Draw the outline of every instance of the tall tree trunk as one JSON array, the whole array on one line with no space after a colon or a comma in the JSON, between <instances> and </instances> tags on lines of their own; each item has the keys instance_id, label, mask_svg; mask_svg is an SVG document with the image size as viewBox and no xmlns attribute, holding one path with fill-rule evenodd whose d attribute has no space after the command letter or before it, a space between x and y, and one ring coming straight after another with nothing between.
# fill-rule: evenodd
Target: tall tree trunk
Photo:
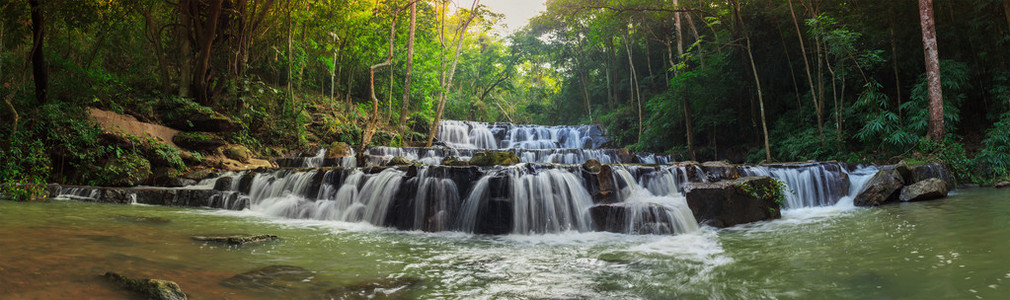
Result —
<instances>
[{"instance_id":1,"label":"tall tree trunk","mask_svg":"<svg viewBox=\"0 0 1010 300\"><path fill-rule=\"evenodd\" d=\"M201 104L209 106L213 105L212 100L213 95L211 89L212 68L211 59L214 39L217 35L217 28L222 12L223 0L214 0L211 5L207 22L207 26L201 33L199 58L196 71L197 71L194 86L197 98Z\"/></svg>"},{"instance_id":2,"label":"tall tree trunk","mask_svg":"<svg viewBox=\"0 0 1010 300\"><path fill-rule=\"evenodd\" d=\"M640 90L638 83L637 73L634 66L632 52L630 48L630 41L628 33L625 31L624 40L624 44L628 56L629 64L629 88L631 99L628 101L636 101L636 91L637 93L638 126L637 144L641 142L641 137L643 130L643 123L642 108Z\"/></svg>"},{"instance_id":3,"label":"tall tree trunk","mask_svg":"<svg viewBox=\"0 0 1010 300\"><path fill-rule=\"evenodd\" d=\"M363 156L367 147L370 143L376 129L378 123L379 117L378 111L379 103L375 93L374 79L376 69L384 67L390 67L392 63L395 38L395 32L399 10L394 10L392 13L392 21L390 27L389 46L388 55L385 61L370 67L370 96L372 100L372 113L365 130L362 134L362 141L358 152L359 156ZM392 86L392 79L390 82L390 86ZM392 92L390 89L390 97Z\"/></svg>"},{"instance_id":4,"label":"tall tree trunk","mask_svg":"<svg viewBox=\"0 0 1010 300\"><path fill-rule=\"evenodd\" d=\"M762 127L764 138L764 145L766 156L766 163L771 161L769 140L764 105L763 96L760 79L756 67L752 51L751 41L740 12L739 2L734 1L736 11L736 15L739 20L741 28L743 32L746 43L747 54L750 62L758 95Z\"/></svg>"},{"instance_id":5,"label":"tall tree trunk","mask_svg":"<svg viewBox=\"0 0 1010 300\"><path fill-rule=\"evenodd\" d=\"M889 28L892 59L892 64L894 76L897 105L897 109L899 120L902 118L902 113L901 106L903 101L901 92L902 90L898 65L897 61L898 57L896 43L895 26L894 17L894 3L890 1L890 7L889 7L891 19Z\"/></svg>"},{"instance_id":6,"label":"tall tree trunk","mask_svg":"<svg viewBox=\"0 0 1010 300\"><path fill-rule=\"evenodd\" d=\"M803 38L802 31L799 26L797 18L792 4L792 0L788 0L787 2L789 6L792 19L797 33L803 59L812 101L814 105L818 120L818 128L822 142L824 141L823 134L823 122L821 118L821 106L818 104L817 95L811 70L811 66L808 59Z\"/></svg>"},{"instance_id":7,"label":"tall tree trunk","mask_svg":"<svg viewBox=\"0 0 1010 300\"><path fill-rule=\"evenodd\" d=\"M162 39L160 27L156 23L150 10L138 6L137 8L143 16L145 21L146 36L151 46L158 64L158 69L162 91L168 91L170 87L170 80L169 76L168 63L163 50L162 43Z\"/></svg>"},{"instance_id":8,"label":"tall tree trunk","mask_svg":"<svg viewBox=\"0 0 1010 300\"><path fill-rule=\"evenodd\" d=\"M179 84L178 97L191 97L194 78L193 42L191 33L194 25L193 22L194 16L191 15L193 2L190 0L179 0L177 3L177 9L179 13L179 25L176 30L177 39L179 44L179 51L177 54L177 58L179 65Z\"/></svg>"},{"instance_id":9,"label":"tall tree trunk","mask_svg":"<svg viewBox=\"0 0 1010 300\"><path fill-rule=\"evenodd\" d=\"M943 104L940 73L939 69L938 48L933 15L932 0L919 0L920 18L926 70L927 76L927 82L929 93L929 117L927 137L934 141L943 141L945 132L943 113Z\"/></svg>"},{"instance_id":10,"label":"tall tree trunk","mask_svg":"<svg viewBox=\"0 0 1010 300\"><path fill-rule=\"evenodd\" d=\"M447 96L446 94L451 85L459 58L463 43L463 40L468 26L476 16L477 12L476 9L480 0L474 0L473 4L472 4L470 16L458 30L458 36L454 58L450 68L448 76L443 80L439 95L439 99L438 108L436 113L436 117L430 127L430 132L425 146L430 148L438 131L438 125L441 119Z\"/></svg>"},{"instance_id":11,"label":"tall tree trunk","mask_svg":"<svg viewBox=\"0 0 1010 300\"><path fill-rule=\"evenodd\" d=\"M683 105L683 109L685 120L686 137L687 141L689 154L692 160L697 161L697 157L695 149L692 115L692 109L690 99L688 99L683 95L682 91L677 91L678 97L680 98ZM677 11L674 15L674 24L677 40L677 50L678 60L683 59L684 51L683 46L684 42L681 18L681 13ZM680 9L678 0L673 0L674 9Z\"/></svg>"},{"instance_id":12,"label":"tall tree trunk","mask_svg":"<svg viewBox=\"0 0 1010 300\"><path fill-rule=\"evenodd\" d=\"M291 14L291 7L290 0L286 2L287 32L287 83L286 87L287 91L287 99L288 103L283 107L287 108L290 107L294 112L293 87L292 83L293 79L293 25Z\"/></svg>"},{"instance_id":13,"label":"tall tree trunk","mask_svg":"<svg viewBox=\"0 0 1010 300\"><path fill-rule=\"evenodd\" d=\"M583 37L580 35L577 41L577 45L579 53L578 64L579 62L579 69L578 73L580 78L584 98L584 102L586 107L586 112L591 122L593 121L593 117L592 112L588 90L587 68L586 57L585 52L583 48Z\"/></svg>"},{"instance_id":14,"label":"tall tree trunk","mask_svg":"<svg viewBox=\"0 0 1010 300\"><path fill-rule=\"evenodd\" d=\"M408 112L410 100L410 92L412 73L414 50L416 15L416 2L411 3L410 20L410 24L408 36L408 41L407 58L404 82L400 119L398 123L398 128L400 128L401 132L405 130L406 123L408 116Z\"/></svg>"},{"instance_id":15,"label":"tall tree trunk","mask_svg":"<svg viewBox=\"0 0 1010 300\"><path fill-rule=\"evenodd\" d=\"M40 105L47 102L48 84L48 67L45 59L44 50L45 28L45 18L43 13L42 0L29 0L30 10L31 8L32 34L33 45L31 52L36 101Z\"/></svg>"},{"instance_id":16,"label":"tall tree trunk","mask_svg":"<svg viewBox=\"0 0 1010 300\"><path fill-rule=\"evenodd\" d=\"M338 59L339 47L337 44L337 35L333 32L329 32L332 36L333 40L332 45L333 43L333 56L331 72L330 89L331 87L330 100L335 101L334 97L335 93L338 63Z\"/></svg>"}]
</instances>

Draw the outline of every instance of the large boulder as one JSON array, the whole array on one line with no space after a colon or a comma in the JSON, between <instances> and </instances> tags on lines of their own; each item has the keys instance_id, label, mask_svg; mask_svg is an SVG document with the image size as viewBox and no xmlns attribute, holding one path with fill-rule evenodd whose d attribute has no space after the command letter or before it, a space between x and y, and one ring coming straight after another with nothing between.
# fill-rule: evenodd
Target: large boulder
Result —
<instances>
[{"instance_id":1,"label":"large boulder","mask_svg":"<svg viewBox=\"0 0 1010 300\"><path fill-rule=\"evenodd\" d=\"M237 161L242 162L248 163L252 158L252 153L247 147L240 145L232 145L224 148L223 153L226 157Z\"/></svg>"},{"instance_id":2,"label":"large boulder","mask_svg":"<svg viewBox=\"0 0 1010 300\"><path fill-rule=\"evenodd\" d=\"M171 127L186 131L229 132L235 132L242 129L242 124L205 106L202 106L188 99L174 97L164 99L157 109L163 122Z\"/></svg>"},{"instance_id":3,"label":"large boulder","mask_svg":"<svg viewBox=\"0 0 1010 300\"><path fill-rule=\"evenodd\" d=\"M745 223L781 218L780 202L784 200L784 193L771 177L763 176L759 177L747 177L724 181L709 183L688 183L685 190L688 205L700 223L719 228L727 227Z\"/></svg>"},{"instance_id":4,"label":"large boulder","mask_svg":"<svg viewBox=\"0 0 1010 300\"><path fill-rule=\"evenodd\" d=\"M616 149L616 154L621 163L639 163L639 160L636 154L629 149L624 148Z\"/></svg>"},{"instance_id":5,"label":"large boulder","mask_svg":"<svg viewBox=\"0 0 1010 300\"><path fill-rule=\"evenodd\" d=\"M708 161L710 162L705 162L700 165L700 169L702 170L708 181L717 181L727 179L732 179L740 177L737 166L725 161Z\"/></svg>"},{"instance_id":6,"label":"large boulder","mask_svg":"<svg viewBox=\"0 0 1010 300\"><path fill-rule=\"evenodd\" d=\"M899 198L902 202L920 201L937 199L946 197L948 193L948 186L943 180L936 178L930 178L905 187L901 190Z\"/></svg>"},{"instance_id":7,"label":"large boulder","mask_svg":"<svg viewBox=\"0 0 1010 300\"><path fill-rule=\"evenodd\" d=\"M205 132L182 132L175 136L172 140L175 144L185 149L197 151L211 151L228 144L227 142L211 133Z\"/></svg>"},{"instance_id":8,"label":"large boulder","mask_svg":"<svg viewBox=\"0 0 1010 300\"><path fill-rule=\"evenodd\" d=\"M469 164L475 166L511 165L518 164L520 161L517 155L511 151L495 152L487 151L489 152L480 152L475 154L470 160Z\"/></svg>"},{"instance_id":9,"label":"large boulder","mask_svg":"<svg viewBox=\"0 0 1010 300\"><path fill-rule=\"evenodd\" d=\"M599 174L601 171L602 166L600 162L594 159L590 159L588 160L582 164L583 169L588 172L595 174Z\"/></svg>"},{"instance_id":10,"label":"large boulder","mask_svg":"<svg viewBox=\"0 0 1010 300\"><path fill-rule=\"evenodd\" d=\"M940 164L923 164L921 165L917 165L909 166L912 174L911 182L918 182L932 178L936 178L945 182L949 188L953 186L953 182L950 177L949 172Z\"/></svg>"},{"instance_id":11,"label":"large boulder","mask_svg":"<svg viewBox=\"0 0 1010 300\"><path fill-rule=\"evenodd\" d=\"M385 166L396 166L407 165L411 165L414 163L409 160L403 157L399 156L395 156L387 162L386 161Z\"/></svg>"},{"instance_id":12,"label":"large boulder","mask_svg":"<svg viewBox=\"0 0 1010 300\"><path fill-rule=\"evenodd\" d=\"M908 167L902 163L898 165L885 167L878 171L871 179L867 181L862 189L857 195L854 200L855 206L876 206L895 201L899 199L901 189L905 186L906 179L905 175L910 173Z\"/></svg>"},{"instance_id":13,"label":"large boulder","mask_svg":"<svg viewBox=\"0 0 1010 300\"><path fill-rule=\"evenodd\" d=\"M173 281L154 279L134 279L112 272L107 272L103 276L126 289L136 292L143 295L148 299L157 300L184 300L188 298L178 285Z\"/></svg>"}]
</instances>

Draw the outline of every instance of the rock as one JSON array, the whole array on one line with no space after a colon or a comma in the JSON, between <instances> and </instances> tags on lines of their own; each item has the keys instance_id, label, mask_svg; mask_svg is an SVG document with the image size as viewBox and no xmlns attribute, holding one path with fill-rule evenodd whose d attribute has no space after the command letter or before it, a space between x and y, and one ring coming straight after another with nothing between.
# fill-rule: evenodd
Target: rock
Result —
<instances>
[{"instance_id":1,"label":"rock","mask_svg":"<svg viewBox=\"0 0 1010 300\"><path fill-rule=\"evenodd\" d=\"M170 222L170 220L165 218L155 217L141 216L121 215L117 215L113 217L118 220L135 223L146 224L166 224Z\"/></svg>"},{"instance_id":2,"label":"rock","mask_svg":"<svg viewBox=\"0 0 1010 300\"><path fill-rule=\"evenodd\" d=\"M108 180L102 185L111 186L135 186L148 180L153 174L151 168L150 162L136 153L128 153L119 157L114 157L107 160L102 169L104 175L108 176Z\"/></svg>"},{"instance_id":3,"label":"rock","mask_svg":"<svg viewBox=\"0 0 1010 300\"><path fill-rule=\"evenodd\" d=\"M639 160L636 154L629 149L624 148L620 148L616 150L616 154L619 159L621 163L639 163Z\"/></svg>"},{"instance_id":4,"label":"rock","mask_svg":"<svg viewBox=\"0 0 1010 300\"><path fill-rule=\"evenodd\" d=\"M186 173L181 176L182 178L197 181L203 180L213 176L214 174L211 170L205 169L201 170L197 170L187 173Z\"/></svg>"},{"instance_id":5,"label":"rock","mask_svg":"<svg viewBox=\"0 0 1010 300\"><path fill-rule=\"evenodd\" d=\"M617 191L615 190L616 184L613 174L613 168L609 165L601 165L600 171L597 175L596 180L599 189L592 194L594 203L615 203L617 200Z\"/></svg>"},{"instance_id":6,"label":"rock","mask_svg":"<svg viewBox=\"0 0 1010 300\"><path fill-rule=\"evenodd\" d=\"M1006 188L1010 187L1010 181L1004 181L997 183L995 186L995 188L1001 189L1002 188Z\"/></svg>"},{"instance_id":7,"label":"rock","mask_svg":"<svg viewBox=\"0 0 1010 300\"><path fill-rule=\"evenodd\" d=\"M181 98L166 98L158 107L156 111L161 112L161 119L168 125L174 128L185 130L198 130L212 132L235 132L242 129L242 124L226 116L216 112L209 108L198 104L190 100Z\"/></svg>"},{"instance_id":8,"label":"rock","mask_svg":"<svg viewBox=\"0 0 1010 300\"><path fill-rule=\"evenodd\" d=\"M193 240L205 242L214 242L232 245L243 245L253 243L257 243L273 241L279 238L275 235L262 235L240 234L216 234L214 235L208 235L192 236Z\"/></svg>"},{"instance_id":9,"label":"rock","mask_svg":"<svg viewBox=\"0 0 1010 300\"><path fill-rule=\"evenodd\" d=\"M239 179L238 190L240 193L249 194L251 191L253 181L258 174L258 172L249 172L244 174L240 180Z\"/></svg>"},{"instance_id":10,"label":"rock","mask_svg":"<svg viewBox=\"0 0 1010 300\"><path fill-rule=\"evenodd\" d=\"M770 177L763 176L759 177L747 177L711 183L689 183L685 188L687 202L695 217L700 223L719 228L723 228L745 223L781 218L780 203L784 192L778 189Z\"/></svg>"},{"instance_id":11,"label":"rock","mask_svg":"<svg viewBox=\"0 0 1010 300\"><path fill-rule=\"evenodd\" d=\"M211 151L228 144L227 142L211 133L205 132L183 132L173 137L173 142L181 148L197 151Z\"/></svg>"},{"instance_id":12,"label":"rock","mask_svg":"<svg viewBox=\"0 0 1010 300\"><path fill-rule=\"evenodd\" d=\"M468 166L471 164L467 161L463 161L458 158L459 157L451 156L447 156L441 163L441 165L446 166Z\"/></svg>"},{"instance_id":13,"label":"rock","mask_svg":"<svg viewBox=\"0 0 1010 300\"><path fill-rule=\"evenodd\" d=\"M734 179L740 177L737 167L725 161L711 161L700 164L699 168L704 172L699 176L707 176L707 181L716 181L728 179Z\"/></svg>"},{"instance_id":14,"label":"rock","mask_svg":"<svg viewBox=\"0 0 1010 300\"><path fill-rule=\"evenodd\" d=\"M911 182L918 182L932 178L936 178L945 182L948 187L952 187L953 183L949 175L949 173L941 164L925 164L921 165L910 166L912 177Z\"/></svg>"},{"instance_id":15,"label":"rock","mask_svg":"<svg viewBox=\"0 0 1010 300\"><path fill-rule=\"evenodd\" d=\"M313 288L315 284L312 283L311 278L315 277L316 273L305 269L301 267L285 265L274 265L236 275L230 278L223 280L220 284L226 287L236 289L263 289L277 291L284 291L293 288Z\"/></svg>"},{"instance_id":16,"label":"rock","mask_svg":"<svg viewBox=\"0 0 1010 300\"><path fill-rule=\"evenodd\" d=\"M511 165L518 164L520 161L517 155L511 151L495 152L487 151L489 152L480 152L475 154L470 160L469 164L475 166Z\"/></svg>"},{"instance_id":17,"label":"rock","mask_svg":"<svg viewBox=\"0 0 1010 300\"><path fill-rule=\"evenodd\" d=\"M936 178L930 178L905 187L901 191L899 199L904 202L931 200L947 197L948 189L947 185L943 180Z\"/></svg>"},{"instance_id":18,"label":"rock","mask_svg":"<svg viewBox=\"0 0 1010 300\"><path fill-rule=\"evenodd\" d=\"M185 165L189 166L193 166L202 164L203 160L204 160L202 156L194 155L194 154L187 151L181 151L180 150L179 155Z\"/></svg>"},{"instance_id":19,"label":"rock","mask_svg":"<svg viewBox=\"0 0 1010 300\"><path fill-rule=\"evenodd\" d=\"M233 159L237 161L248 163L252 157L252 153L249 149L244 146L240 145L230 145L225 148L223 152L226 157Z\"/></svg>"},{"instance_id":20,"label":"rock","mask_svg":"<svg viewBox=\"0 0 1010 300\"><path fill-rule=\"evenodd\" d=\"M160 300L184 300L188 298L176 283L171 281L155 279L132 279L116 273L108 272L103 275L115 283L127 289L144 295L147 299Z\"/></svg>"},{"instance_id":21,"label":"rock","mask_svg":"<svg viewBox=\"0 0 1010 300\"><path fill-rule=\"evenodd\" d=\"M894 171L900 174L903 184L907 185L911 184L915 182L914 174L913 174L911 169L907 163L903 160L893 166Z\"/></svg>"},{"instance_id":22,"label":"rock","mask_svg":"<svg viewBox=\"0 0 1010 300\"><path fill-rule=\"evenodd\" d=\"M670 209L654 203L625 203L604 204L596 205L588 210L597 230L619 233L636 234L674 234L677 221L670 218Z\"/></svg>"},{"instance_id":23,"label":"rock","mask_svg":"<svg viewBox=\"0 0 1010 300\"><path fill-rule=\"evenodd\" d=\"M334 142L329 145L326 152L325 157L330 159L337 158L341 158L345 157L350 156L352 152L352 148L347 144L343 142Z\"/></svg>"},{"instance_id":24,"label":"rock","mask_svg":"<svg viewBox=\"0 0 1010 300\"><path fill-rule=\"evenodd\" d=\"M905 181L900 166L890 166L882 169L869 180L865 184L861 191L857 195L854 200L855 206L876 206L898 200ZM906 165L903 170L908 170Z\"/></svg>"},{"instance_id":25,"label":"rock","mask_svg":"<svg viewBox=\"0 0 1010 300\"><path fill-rule=\"evenodd\" d=\"M229 176L219 177L215 182L215 184L213 189L217 191L228 191L232 190L232 186L233 184L234 178Z\"/></svg>"},{"instance_id":26,"label":"rock","mask_svg":"<svg viewBox=\"0 0 1010 300\"><path fill-rule=\"evenodd\" d=\"M601 172L601 170L602 166L600 162L594 159L590 159L588 160L582 164L583 169L591 173L597 174Z\"/></svg>"},{"instance_id":27,"label":"rock","mask_svg":"<svg viewBox=\"0 0 1010 300\"><path fill-rule=\"evenodd\" d=\"M411 165L414 163L413 162L403 157L399 156L395 156L387 162L386 161L385 166L396 166L407 165Z\"/></svg>"}]
</instances>

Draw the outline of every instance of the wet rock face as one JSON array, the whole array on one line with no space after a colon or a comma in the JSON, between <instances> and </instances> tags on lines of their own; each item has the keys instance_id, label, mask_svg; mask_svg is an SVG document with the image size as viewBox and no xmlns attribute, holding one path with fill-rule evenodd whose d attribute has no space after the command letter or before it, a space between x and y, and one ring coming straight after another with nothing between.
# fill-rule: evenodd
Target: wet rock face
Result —
<instances>
[{"instance_id":1,"label":"wet rock face","mask_svg":"<svg viewBox=\"0 0 1010 300\"><path fill-rule=\"evenodd\" d=\"M600 162L594 159L590 159L588 160L582 164L583 169L588 172L596 174L600 173L601 171L602 166Z\"/></svg>"},{"instance_id":2,"label":"wet rock face","mask_svg":"<svg viewBox=\"0 0 1010 300\"><path fill-rule=\"evenodd\" d=\"M898 200L900 196L900 192L906 181L904 174L910 174L908 167L902 164L894 166L886 167L877 172L864 186L862 190L857 195L854 200L855 206L876 206Z\"/></svg>"},{"instance_id":3,"label":"wet rock face","mask_svg":"<svg viewBox=\"0 0 1010 300\"><path fill-rule=\"evenodd\" d=\"M201 235L192 237L193 240L207 242L213 242L231 245L241 245L273 241L279 238L275 235L232 234L215 234L213 235Z\"/></svg>"},{"instance_id":4,"label":"wet rock face","mask_svg":"<svg viewBox=\"0 0 1010 300\"><path fill-rule=\"evenodd\" d=\"M159 300L186 300L187 296L175 282L165 280L153 279L134 279L112 272L104 273L104 277L126 289L136 292L143 295L148 299Z\"/></svg>"},{"instance_id":5,"label":"wet rock face","mask_svg":"<svg viewBox=\"0 0 1010 300\"><path fill-rule=\"evenodd\" d=\"M904 202L920 201L937 199L946 197L948 193L948 187L945 182L937 178L930 178L905 187L901 191L899 199Z\"/></svg>"},{"instance_id":6,"label":"wet rock face","mask_svg":"<svg viewBox=\"0 0 1010 300\"><path fill-rule=\"evenodd\" d=\"M723 228L745 223L781 218L780 205L773 197L769 197L765 194L776 189L771 177L761 176L763 177L747 177L726 181L711 183L688 183L685 189L687 202L695 217L700 223L719 228Z\"/></svg>"}]
</instances>

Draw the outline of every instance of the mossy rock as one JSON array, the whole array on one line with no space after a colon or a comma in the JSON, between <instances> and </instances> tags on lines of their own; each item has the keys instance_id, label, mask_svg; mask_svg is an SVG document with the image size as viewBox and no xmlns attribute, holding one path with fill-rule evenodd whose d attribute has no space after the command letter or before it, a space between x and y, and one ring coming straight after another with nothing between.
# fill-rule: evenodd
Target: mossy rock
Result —
<instances>
[{"instance_id":1,"label":"mossy rock","mask_svg":"<svg viewBox=\"0 0 1010 300\"><path fill-rule=\"evenodd\" d=\"M147 299L162 300L184 300L188 298L177 283L171 281L156 279L132 279L116 273L108 272L103 275L115 283L127 289L145 295Z\"/></svg>"},{"instance_id":2,"label":"mossy rock","mask_svg":"<svg viewBox=\"0 0 1010 300\"><path fill-rule=\"evenodd\" d=\"M205 179L213 175L212 171L208 169L203 169L201 170L196 170L182 175L181 177L185 179L193 180L198 181Z\"/></svg>"},{"instance_id":3,"label":"mossy rock","mask_svg":"<svg viewBox=\"0 0 1010 300\"><path fill-rule=\"evenodd\" d=\"M503 152L479 152L472 157L469 164L475 166L511 165L518 164L520 161L518 157L515 153L508 151Z\"/></svg>"},{"instance_id":4,"label":"mossy rock","mask_svg":"<svg viewBox=\"0 0 1010 300\"><path fill-rule=\"evenodd\" d=\"M252 159L252 154L250 150L244 146L240 145L230 145L224 149L223 153L226 157L242 162L248 162Z\"/></svg>"},{"instance_id":5,"label":"mossy rock","mask_svg":"<svg viewBox=\"0 0 1010 300\"><path fill-rule=\"evenodd\" d=\"M458 158L459 157L451 156L447 156L441 163L441 165L446 166L468 166L471 164L467 161L463 161Z\"/></svg>"},{"instance_id":6,"label":"mossy rock","mask_svg":"<svg viewBox=\"0 0 1010 300\"><path fill-rule=\"evenodd\" d=\"M396 156L386 163L385 166L394 166L407 165L411 165L414 163L413 162L403 157L397 156Z\"/></svg>"},{"instance_id":7,"label":"mossy rock","mask_svg":"<svg viewBox=\"0 0 1010 300\"><path fill-rule=\"evenodd\" d=\"M214 150L222 146L227 145L227 142L213 134L206 132L181 132L173 138L173 142L180 147L191 150L198 151L209 151Z\"/></svg>"},{"instance_id":8,"label":"mossy rock","mask_svg":"<svg viewBox=\"0 0 1010 300\"><path fill-rule=\"evenodd\" d=\"M325 157L328 158L340 158L348 156L351 154L351 147L347 143L341 142L333 142L328 146Z\"/></svg>"},{"instance_id":9,"label":"mossy rock","mask_svg":"<svg viewBox=\"0 0 1010 300\"><path fill-rule=\"evenodd\" d=\"M128 153L118 157L114 157L107 160L100 171L106 181L99 185L113 186L134 186L146 181L152 176L151 164L147 159L136 153Z\"/></svg>"},{"instance_id":10,"label":"mossy rock","mask_svg":"<svg viewBox=\"0 0 1010 300\"><path fill-rule=\"evenodd\" d=\"M163 98L157 110L161 113L160 117L165 123L171 127L183 130L215 132L235 132L242 129L242 124L226 116L216 112L209 108L198 104L189 99L177 97Z\"/></svg>"},{"instance_id":11,"label":"mossy rock","mask_svg":"<svg viewBox=\"0 0 1010 300\"><path fill-rule=\"evenodd\" d=\"M253 243L259 243L273 241L279 238L275 235L270 235L232 234L215 234L213 235L201 235L192 237L193 240L205 242L214 242L232 245L243 245Z\"/></svg>"},{"instance_id":12,"label":"mossy rock","mask_svg":"<svg viewBox=\"0 0 1010 300\"><path fill-rule=\"evenodd\" d=\"M602 168L602 164L598 161L594 159L590 159L585 162L582 164L583 169L591 173L596 174L600 172Z\"/></svg>"}]
</instances>

